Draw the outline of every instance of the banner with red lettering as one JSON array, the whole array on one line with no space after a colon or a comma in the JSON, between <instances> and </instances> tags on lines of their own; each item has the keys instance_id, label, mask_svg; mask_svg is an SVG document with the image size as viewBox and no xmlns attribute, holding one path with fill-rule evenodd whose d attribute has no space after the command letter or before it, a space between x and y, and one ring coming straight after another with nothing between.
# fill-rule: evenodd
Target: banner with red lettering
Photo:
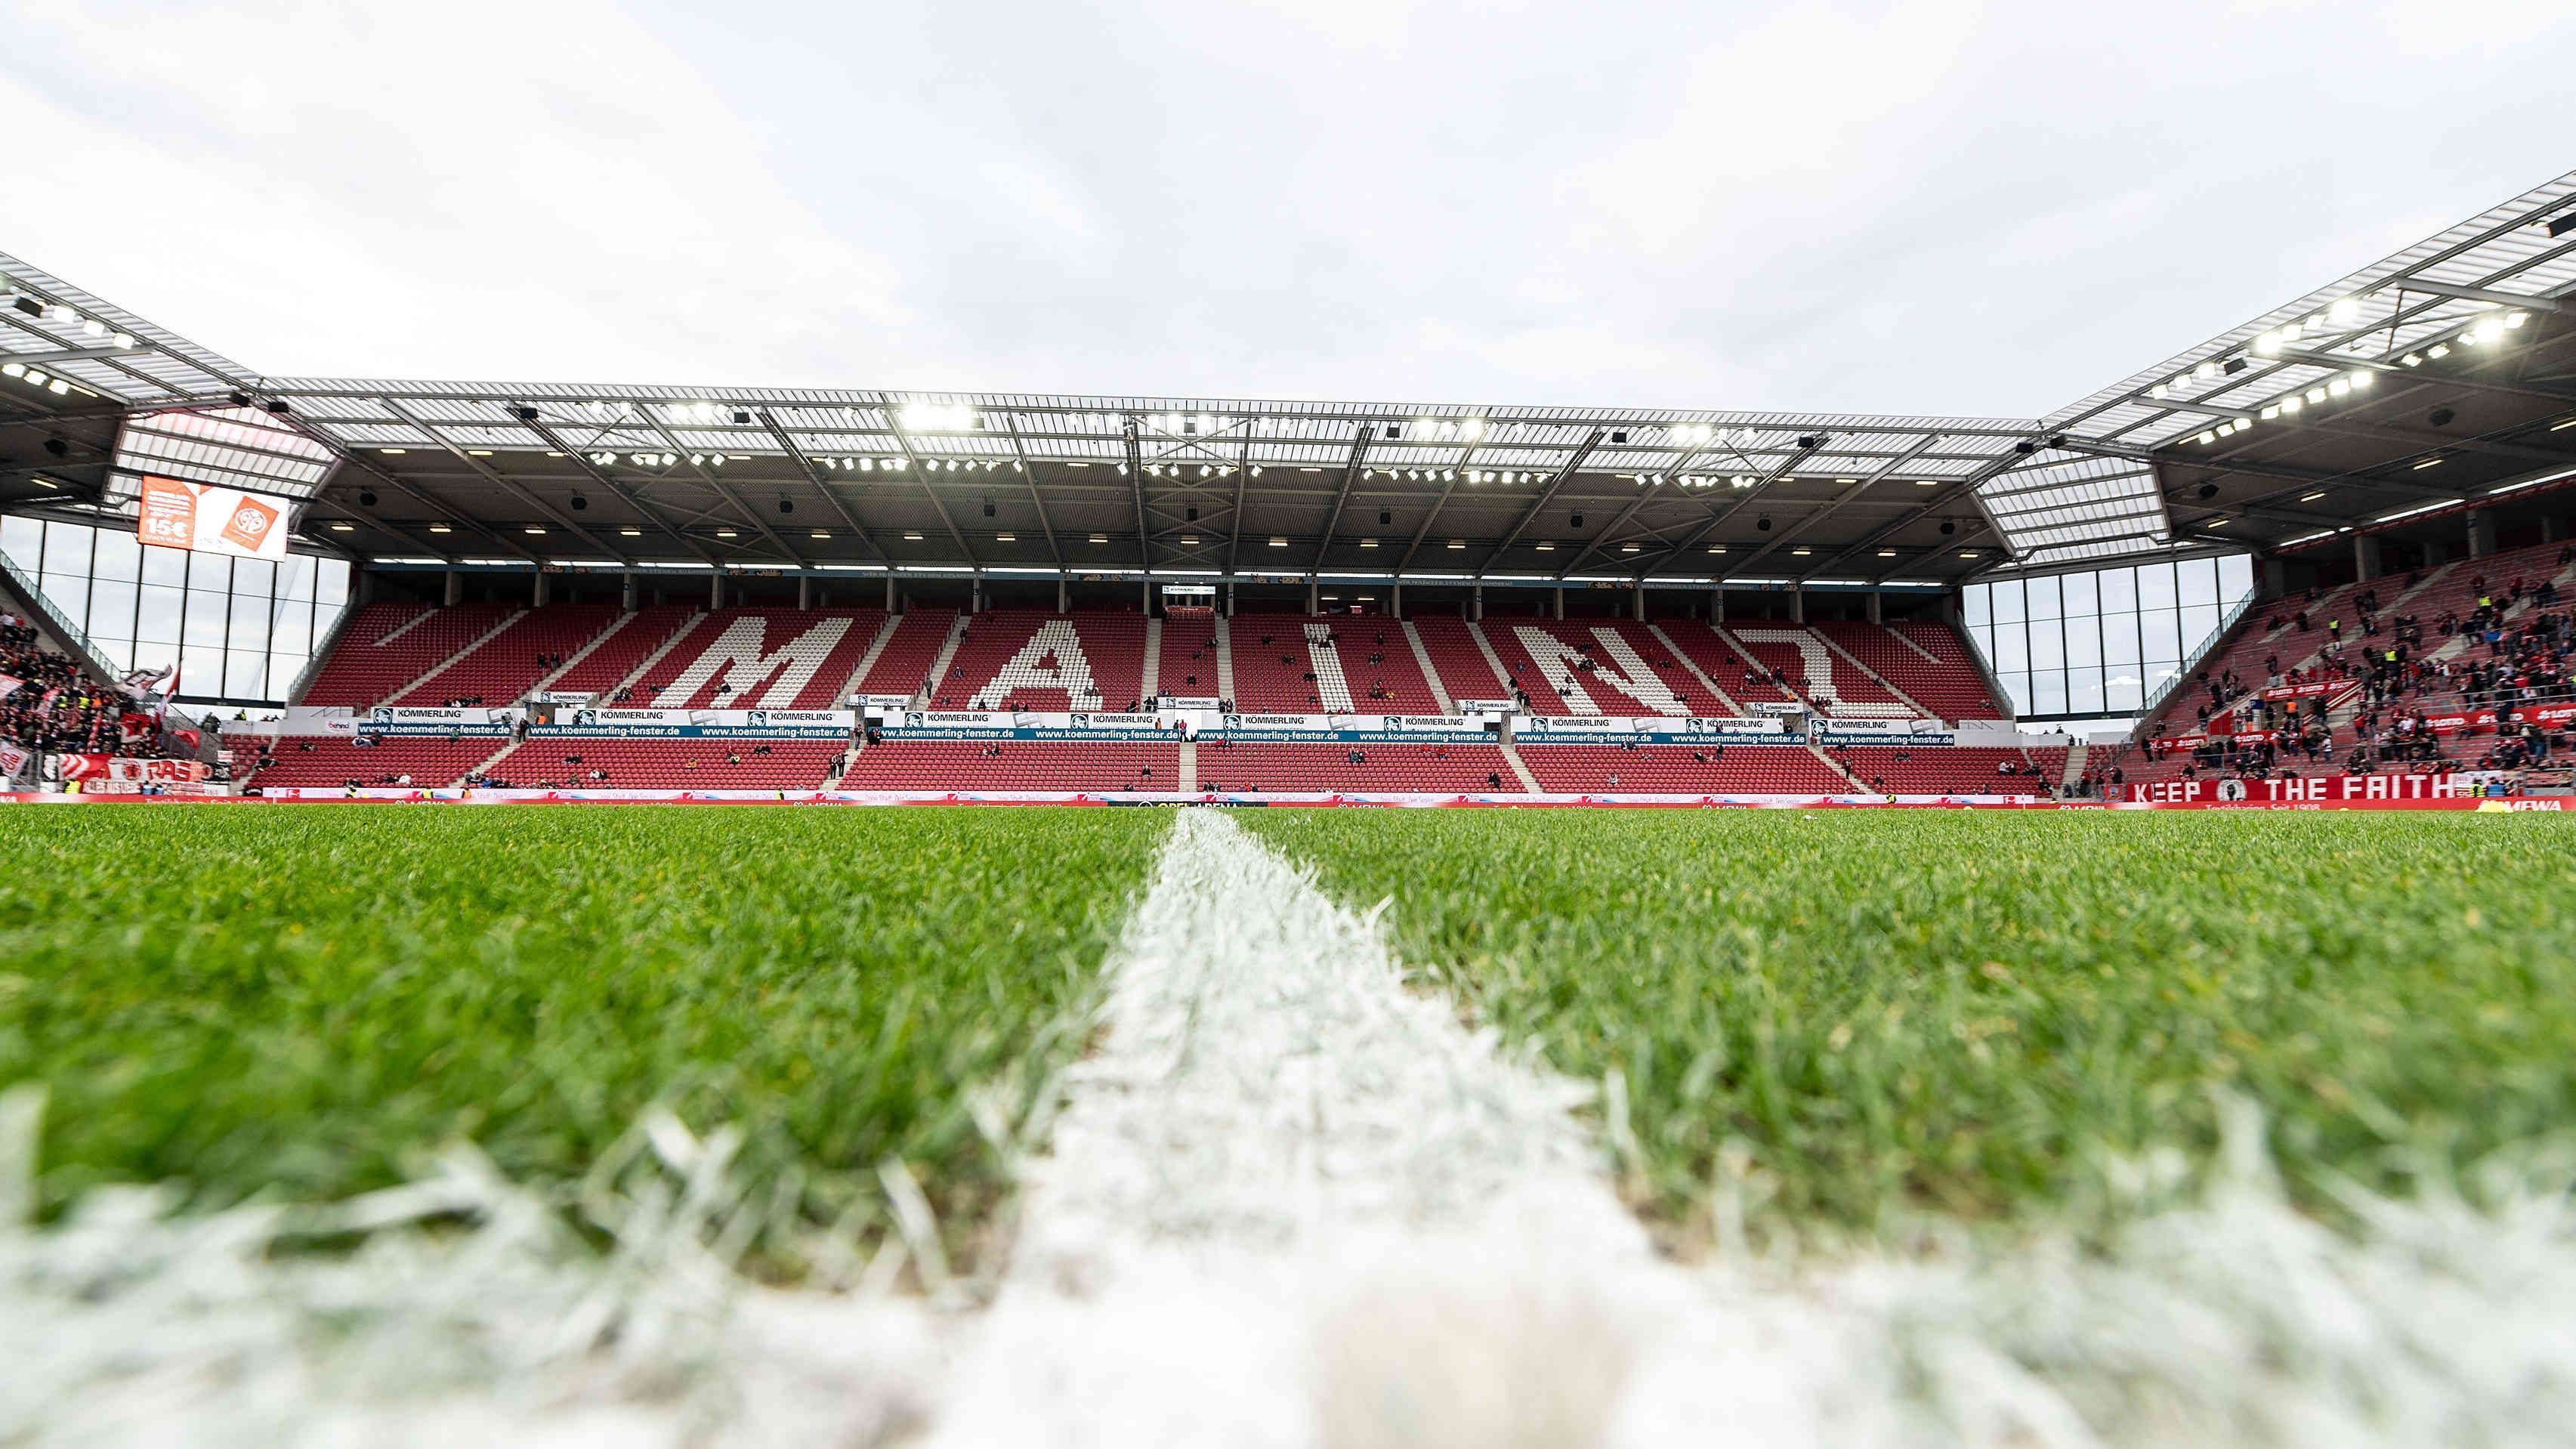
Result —
<instances>
[{"instance_id":1,"label":"banner with red lettering","mask_svg":"<svg viewBox=\"0 0 2576 1449\"><path fill-rule=\"evenodd\" d=\"M33 752L15 745L0 744L0 780L12 779L21 773L35 756Z\"/></svg>"},{"instance_id":2,"label":"banner with red lettering","mask_svg":"<svg viewBox=\"0 0 2576 1449\"><path fill-rule=\"evenodd\" d=\"M2128 785L2127 798L2136 803L2309 803L2468 798L2481 794L2491 774L2450 773L2440 774L2387 774L2251 780L2220 778L2181 779Z\"/></svg>"},{"instance_id":3,"label":"banner with red lettering","mask_svg":"<svg viewBox=\"0 0 2576 1449\"><path fill-rule=\"evenodd\" d=\"M89 754L68 754L55 757L63 780L106 780L133 783L178 783L204 781L210 773L207 764L195 760L137 759Z\"/></svg>"}]
</instances>

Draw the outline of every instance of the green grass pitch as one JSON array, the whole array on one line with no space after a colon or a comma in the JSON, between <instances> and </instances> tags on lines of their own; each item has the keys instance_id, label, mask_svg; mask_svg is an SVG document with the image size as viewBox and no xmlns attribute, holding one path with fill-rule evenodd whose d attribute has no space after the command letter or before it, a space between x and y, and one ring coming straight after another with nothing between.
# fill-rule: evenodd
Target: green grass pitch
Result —
<instances>
[{"instance_id":1,"label":"green grass pitch","mask_svg":"<svg viewBox=\"0 0 2576 1449\"><path fill-rule=\"evenodd\" d=\"M2260 1101L2284 1175L2311 1205L2338 1173L2386 1189L2424 1161L2453 1164L2565 1130L2576 1109L2576 824L2535 816L1265 810L1239 817L1357 910L1393 896L1388 929L1427 984L1567 1074L1624 1079L1627 1191L1677 1241L1704 1236L1726 1144L1743 1143L1768 1223L1822 1232L1880 1229L1915 1212L1994 1223L2094 1200L2108 1158L2167 1143L2203 1155L2214 1145L2218 1088ZM1024 1113L1085 1040L1108 952L1165 834L1168 815L1146 810L224 809L86 806L0 811L0 1087L35 1080L50 1091L39 1193L48 1213L104 1182L176 1182L202 1203L326 1199L398 1181L430 1151L462 1136L522 1182L571 1183L658 1101L694 1125L744 1128L741 1171L781 1242L821 1224L883 1229L877 1165L898 1155L919 1175L955 1241L968 1242L1006 1184L971 1115L978 1097Z\"/></svg>"},{"instance_id":2,"label":"green grass pitch","mask_svg":"<svg viewBox=\"0 0 2576 1449\"><path fill-rule=\"evenodd\" d=\"M746 1130L740 1175L780 1228L881 1223L877 1167L889 1155L908 1161L953 1234L969 1233L1000 1187L1000 1167L970 1118L970 1092L1004 1091L1018 1111L1080 1047L1101 965L1167 822L1145 811L794 811L710 808L499 810L381 808L173 809L136 805L0 810L0 1086L34 1080L49 1089L40 1195L48 1213L102 1182L177 1182L208 1207L264 1193L305 1202L390 1184L451 1139L471 1138L511 1177L537 1184L575 1180L657 1100L700 1129L731 1123Z\"/></svg>"},{"instance_id":3,"label":"green grass pitch","mask_svg":"<svg viewBox=\"0 0 2576 1449\"><path fill-rule=\"evenodd\" d=\"M2334 1173L2386 1189L2425 1161L2451 1165L2566 1130L2576 1107L2576 823L2547 816L2340 814L2013 815L1953 812L1396 812L1278 810L1245 817L1356 910L1393 896L1389 920L1402 957L1472 1017L1540 1050L1553 1068L1600 1081L1617 1069L1629 1100L1630 1194L1682 1239L1703 1237L1723 1144L1741 1141L1774 1222L1852 1231L1884 1228L1914 1210L1987 1221L2098 1202L2106 1156L2167 1144L2203 1157L2216 1143L2216 1088L2248 1094L2267 1110L2273 1152L2293 1190L2314 1207Z\"/></svg>"}]
</instances>

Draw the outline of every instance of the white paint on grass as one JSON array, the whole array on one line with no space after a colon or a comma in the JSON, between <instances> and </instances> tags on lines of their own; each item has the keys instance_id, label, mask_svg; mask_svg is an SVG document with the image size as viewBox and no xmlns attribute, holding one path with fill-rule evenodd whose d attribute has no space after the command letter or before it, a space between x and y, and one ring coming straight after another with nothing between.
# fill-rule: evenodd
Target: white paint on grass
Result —
<instances>
[{"instance_id":1,"label":"white paint on grass","mask_svg":"<svg viewBox=\"0 0 2576 1449\"><path fill-rule=\"evenodd\" d=\"M2476 1210L2435 1182L2402 1204L2351 1193L2359 1235L2334 1233L2288 1207L2267 1174L2250 1108L2230 1112L2228 1156L2203 1189L2168 1155L2132 1169L2128 1226L2086 1247L2059 1231L2003 1241L1956 1232L1825 1259L1772 1258L1747 1241L1762 1183L1732 1156L1717 1185L1717 1265L1681 1268L1657 1257L1606 1184L1604 1156L1567 1111L1585 1096L1408 988L1379 934L1215 811L1183 811L1116 956L1102 1050L1078 1068L1048 1156L1036 1161L1000 1292L982 1314L889 1293L902 1238L871 1264L824 1262L815 1289L765 1290L732 1271L743 1199L727 1173L734 1139L649 1117L582 1188L576 1210L608 1247L575 1237L562 1199L505 1182L464 1149L419 1184L317 1211L261 1206L190 1216L156 1190L95 1193L67 1224L30 1223L36 1093L0 1092L0 1444L867 1446L876 1445L1615 1446L2565 1445L2576 1422L2576 1232L2563 1157L2499 1162ZM929 1274L927 1203L890 1167L887 1185ZM348 1255L274 1252L320 1232L364 1237Z\"/></svg>"}]
</instances>

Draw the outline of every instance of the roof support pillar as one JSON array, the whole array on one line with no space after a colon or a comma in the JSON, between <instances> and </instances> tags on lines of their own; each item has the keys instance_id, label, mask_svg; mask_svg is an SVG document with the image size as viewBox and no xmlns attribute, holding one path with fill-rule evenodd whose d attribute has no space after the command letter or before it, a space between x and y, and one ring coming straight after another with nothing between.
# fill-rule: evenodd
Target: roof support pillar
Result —
<instances>
[{"instance_id":1,"label":"roof support pillar","mask_svg":"<svg viewBox=\"0 0 2576 1449\"><path fill-rule=\"evenodd\" d=\"M1641 579L1634 584L1633 599L1633 620L1643 623L1647 616L1646 607L1646 589Z\"/></svg>"},{"instance_id":2,"label":"roof support pillar","mask_svg":"<svg viewBox=\"0 0 2576 1449\"><path fill-rule=\"evenodd\" d=\"M2353 538L2357 579L2366 581L2384 574L2381 541L2375 534L2356 534Z\"/></svg>"},{"instance_id":3,"label":"roof support pillar","mask_svg":"<svg viewBox=\"0 0 2576 1449\"><path fill-rule=\"evenodd\" d=\"M626 569L621 572L620 597L620 607L622 612L634 612L637 608L637 592L635 575L632 569Z\"/></svg>"},{"instance_id":4,"label":"roof support pillar","mask_svg":"<svg viewBox=\"0 0 2576 1449\"><path fill-rule=\"evenodd\" d=\"M534 573L531 595L532 607L543 607L549 602L550 592L550 576L541 568Z\"/></svg>"},{"instance_id":5,"label":"roof support pillar","mask_svg":"<svg viewBox=\"0 0 2576 1449\"><path fill-rule=\"evenodd\" d=\"M2465 515L2467 555L2473 559L2490 556L2496 551L2494 521L2491 511L2486 509L2471 509Z\"/></svg>"},{"instance_id":6,"label":"roof support pillar","mask_svg":"<svg viewBox=\"0 0 2576 1449\"><path fill-rule=\"evenodd\" d=\"M1561 622L1565 616L1565 589L1561 583L1551 590L1552 600L1552 617Z\"/></svg>"},{"instance_id":7,"label":"roof support pillar","mask_svg":"<svg viewBox=\"0 0 2576 1449\"><path fill-rule=\"evenodd\" d=\"M462 603L462 591L463 575L461 571L454 569L445 571L444 580L443 605L452 607Z\"/></svg>"},{"instance_id":8,"label":"roof support pillar","mask_svg":"<svg viewBox=\"0 0 2576 1449\"><path fill-rule=\"evenodd\" d=\"M812 593L813 575L801 573L798 576L798 585L797 608L801 611L813 608Z\"/></svg>"},{"instance_id":9,"label":"roof support pillar","mask_svg":"<svg viewBox=\"0 0 2576 1449\"><path fill-rule=\"evenodd\" d=\"M709 606L710 610L721 609L724 605L723 574L721 568L710 572L710 583Z\"/></svg>"}]
</instances>

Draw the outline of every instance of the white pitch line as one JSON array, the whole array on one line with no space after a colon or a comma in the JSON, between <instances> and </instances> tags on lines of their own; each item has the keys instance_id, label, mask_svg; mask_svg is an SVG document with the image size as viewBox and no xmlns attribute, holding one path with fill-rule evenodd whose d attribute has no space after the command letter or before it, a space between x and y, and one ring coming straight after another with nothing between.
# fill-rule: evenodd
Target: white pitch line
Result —
<instances>
[{"instance_id":1,"label":"white pitch line","mask_svg":"<svg viewBox=\"0 0 2576 1449\"><path fill-rule=\"evenodd\" d=\"M1183 810L1115 959L1106 1043L1074 1072L1049 1158L1031 1164L1018 1244L980 1345L950 1386L942 1443L1294 1445L1379 1441L1351 1435L1363 1423L1410 1443L1580 1443L1594 1439L1629 1362L1633 1312L1612 1313L1596 1291L1605 1279L1653 1267L1647 1238L1600 1178L1600 1156L1568 1113L1584 1091L1504 1058L1491 1034L1463 1029L1446 1003L1409 992L1378 933L1215 810Z\"/></svg>"},{"instance_id":2,"label":"white pitch line","mask_svg":"<svg viewBox=\"0 0 2576 1449\"><path fill-rule=\"evenodd\" d=\"M1409 991L1379 934L1217 811L1184 810L1118 952L1104 1049L1075 1072L1051 1157L1031 1165L1020 1236L1001 1292L941 1394L934 1444L1328 1446L1994 1445L2564 1443L2576 1415L2576 1226L2563 1191L2510 1195L2501 1212L2473 1212L2440 1192L2410 1205L2355 1198L2374 1224L2365 1241L2340 1237L2286 1205L2264 1171L2250 1108L2231 1112L2232 1165L2202 1199L2139 1215L2099 1253L2047 1232L2000 1245L1959 1237L1902 1254L1684 1268L1659 1259L1605 1182L1602 1158L1567 1112L1584 1091L1504 1054L1437 1000ZM2138 1179L2177 1183L2170 1160Z\"/></svg>"}]
</instances>

